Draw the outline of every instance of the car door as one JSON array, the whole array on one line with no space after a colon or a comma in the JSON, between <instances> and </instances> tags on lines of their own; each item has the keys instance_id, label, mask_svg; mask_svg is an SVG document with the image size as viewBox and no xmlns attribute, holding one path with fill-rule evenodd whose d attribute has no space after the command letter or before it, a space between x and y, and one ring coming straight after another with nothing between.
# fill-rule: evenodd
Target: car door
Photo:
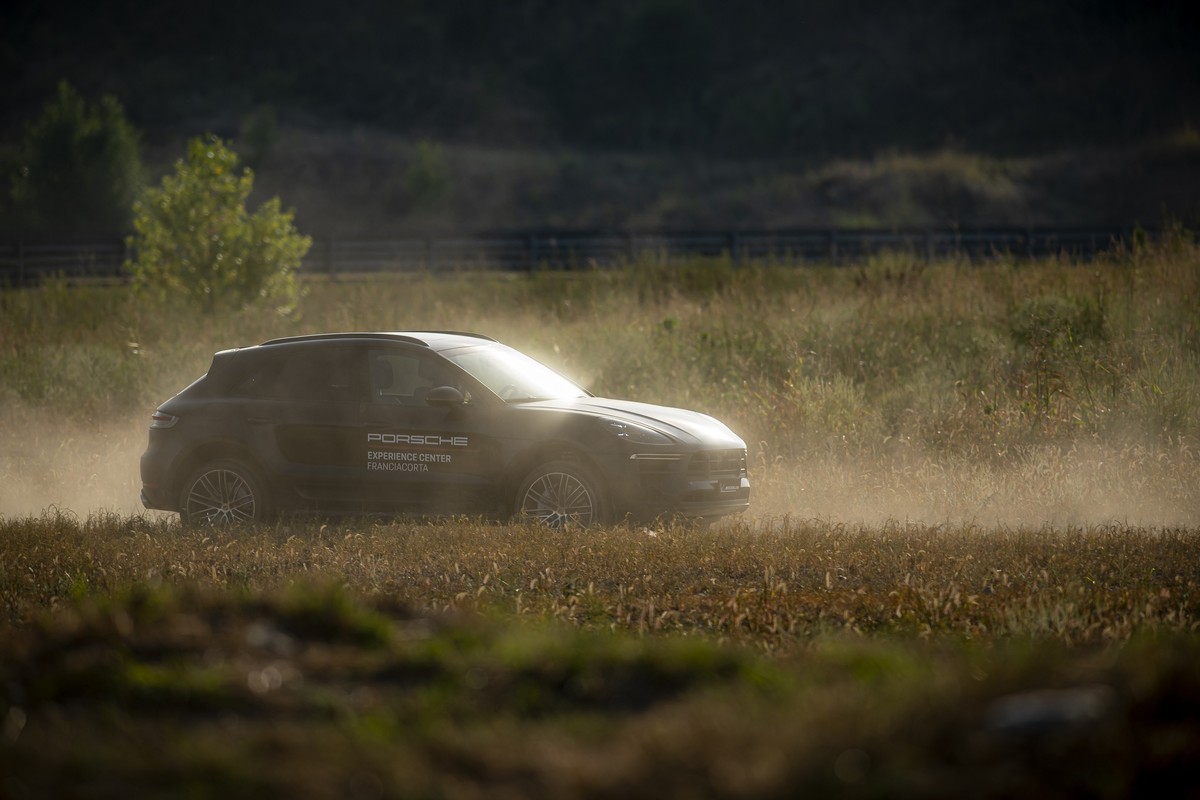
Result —
<instances>
[{"instance_id":1,"label":"car door","mask_svg":"<svg viewBox=\"0 0 1200 800\"><path fill-rule=\"evenodd\" d=\"M499 501L497 492L499 460L494 427L495 410L477 401L482 392L473 379L436 354L420 348L382 346L368 348L366 358L370 385L369 400L364 406L365 478L370 498L379 509L407 509L433 513L490 513ZM430 391L448 385L462 394L465 402L448 406L433 406L425 401Z\"/></svg>"},{"instance_id":2,"label":"car door","mask_svg":"<svg viewBox=\"0 0 1200 800\"><path fill-rule=\"evenodd\" d=\"M267 454L272 471L298 496L299 504L329 510L359 510L362 500L360 456L362 436L362 406L367 394L362 348L344 344L303 344L281 346L281 352L269 360L254 378L253 398L243 408L250 435L261 442L255 449Z\"/></svg>"}]
</instances>

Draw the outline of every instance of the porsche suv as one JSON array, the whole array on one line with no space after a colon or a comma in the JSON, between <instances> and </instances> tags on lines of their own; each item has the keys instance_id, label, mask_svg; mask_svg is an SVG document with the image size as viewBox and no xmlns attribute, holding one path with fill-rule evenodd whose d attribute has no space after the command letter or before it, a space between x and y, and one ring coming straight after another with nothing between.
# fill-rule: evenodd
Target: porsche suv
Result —
<instances>
[{"instance_id":1,"label":"porsche suv","mask_svg":"<svg viewBox=\"0 0 1200 800\"><path fill-rule=\"evenodd\" d=\"M141 459L142 501L147 508L178 512L186 524L212 524L267 521L282 513L310 511L333 514L464 514L522 518L561 528L669 516L714 518L746 510L750 492L744 442L719 420L693 411L597 397L533 359L484 335L448 332L319 333L217 352L207 373L158 408L152 416L148 446Z\"/></svg>"}]
</instances>

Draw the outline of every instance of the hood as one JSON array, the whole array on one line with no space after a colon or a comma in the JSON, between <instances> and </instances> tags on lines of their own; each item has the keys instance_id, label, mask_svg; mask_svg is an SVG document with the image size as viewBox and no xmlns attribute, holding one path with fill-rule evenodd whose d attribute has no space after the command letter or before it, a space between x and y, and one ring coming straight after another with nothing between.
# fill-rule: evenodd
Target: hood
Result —
<instances>
[{"instance_id":1,"label":"hood","mask_svg":"<svg viewBox=\"0 0 1200 800\"><path fill-rule=\"evenodd\" d=\"M726 449L745 449L745 442L721 422L710 416L694 411L645 403L597 397L581 397L561 400L545 400L519 404L523 408L541 408L589 415L598 418L608 418L649 427L684 443Z\"/></svg>"}]
</instances>

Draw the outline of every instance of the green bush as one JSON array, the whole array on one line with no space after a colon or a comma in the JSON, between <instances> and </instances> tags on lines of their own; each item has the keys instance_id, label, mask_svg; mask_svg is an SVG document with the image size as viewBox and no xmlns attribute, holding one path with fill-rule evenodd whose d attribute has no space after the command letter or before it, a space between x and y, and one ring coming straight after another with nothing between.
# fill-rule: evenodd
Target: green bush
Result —
<instances>
[{"instance_id":1,"label":"green bush","mask_svg":"<svg viewBox=\"0 0 1200 800\"><path fill-rule=\"evenodd\" d=\"M311 245L311 238L299 234L292 224L293 211L281 211L279 198L268 199L253 215L247 211L246 201L253 188L253 172L247 168L238 171L238 156L217 137L198 137L189 143L187 160L176 161L175 174L164 177L161 188L149 188L135 205L134 234L128 240L137 255L127 265L139 290L154 290L184 298L209 313L221 307L272 300L285 310L293 309L299 293L293 272Z\"/></svg>"},{"instance_id":2,"label":"green bush","mask_svg":"<svg viewBox=\"0 0 1200 800\"><path fill-rule=\"evenodd\" d=\"M127 121L120 103L111 96L103 96L98 104L90 106L68 83L60 83L57 94L44 108L39 118L28 126L18 154L17 171L11 187L16 221L24 233L85 234L116 234L128 230L132 204L142 186L143 174L137 133Z\"/></svg>"}]
</instances>

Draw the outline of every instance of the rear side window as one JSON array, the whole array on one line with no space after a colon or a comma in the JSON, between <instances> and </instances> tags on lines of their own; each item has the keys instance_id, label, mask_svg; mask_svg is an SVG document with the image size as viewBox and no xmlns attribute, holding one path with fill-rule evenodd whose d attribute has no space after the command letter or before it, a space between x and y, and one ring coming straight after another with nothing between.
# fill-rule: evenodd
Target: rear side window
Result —
<instances>
[{"instance_id":1,"label":"rear side window","mask_svg":"<svg viewBox=\"0 0 1200 800\"><path fill-rule=\"evenodd\" d=\"M230 392L233 396L318 403L363 402L365 387L358 350L344 347L293 347L275 357L262 358L235 383Z\"/></svg>"}]
</instances>

